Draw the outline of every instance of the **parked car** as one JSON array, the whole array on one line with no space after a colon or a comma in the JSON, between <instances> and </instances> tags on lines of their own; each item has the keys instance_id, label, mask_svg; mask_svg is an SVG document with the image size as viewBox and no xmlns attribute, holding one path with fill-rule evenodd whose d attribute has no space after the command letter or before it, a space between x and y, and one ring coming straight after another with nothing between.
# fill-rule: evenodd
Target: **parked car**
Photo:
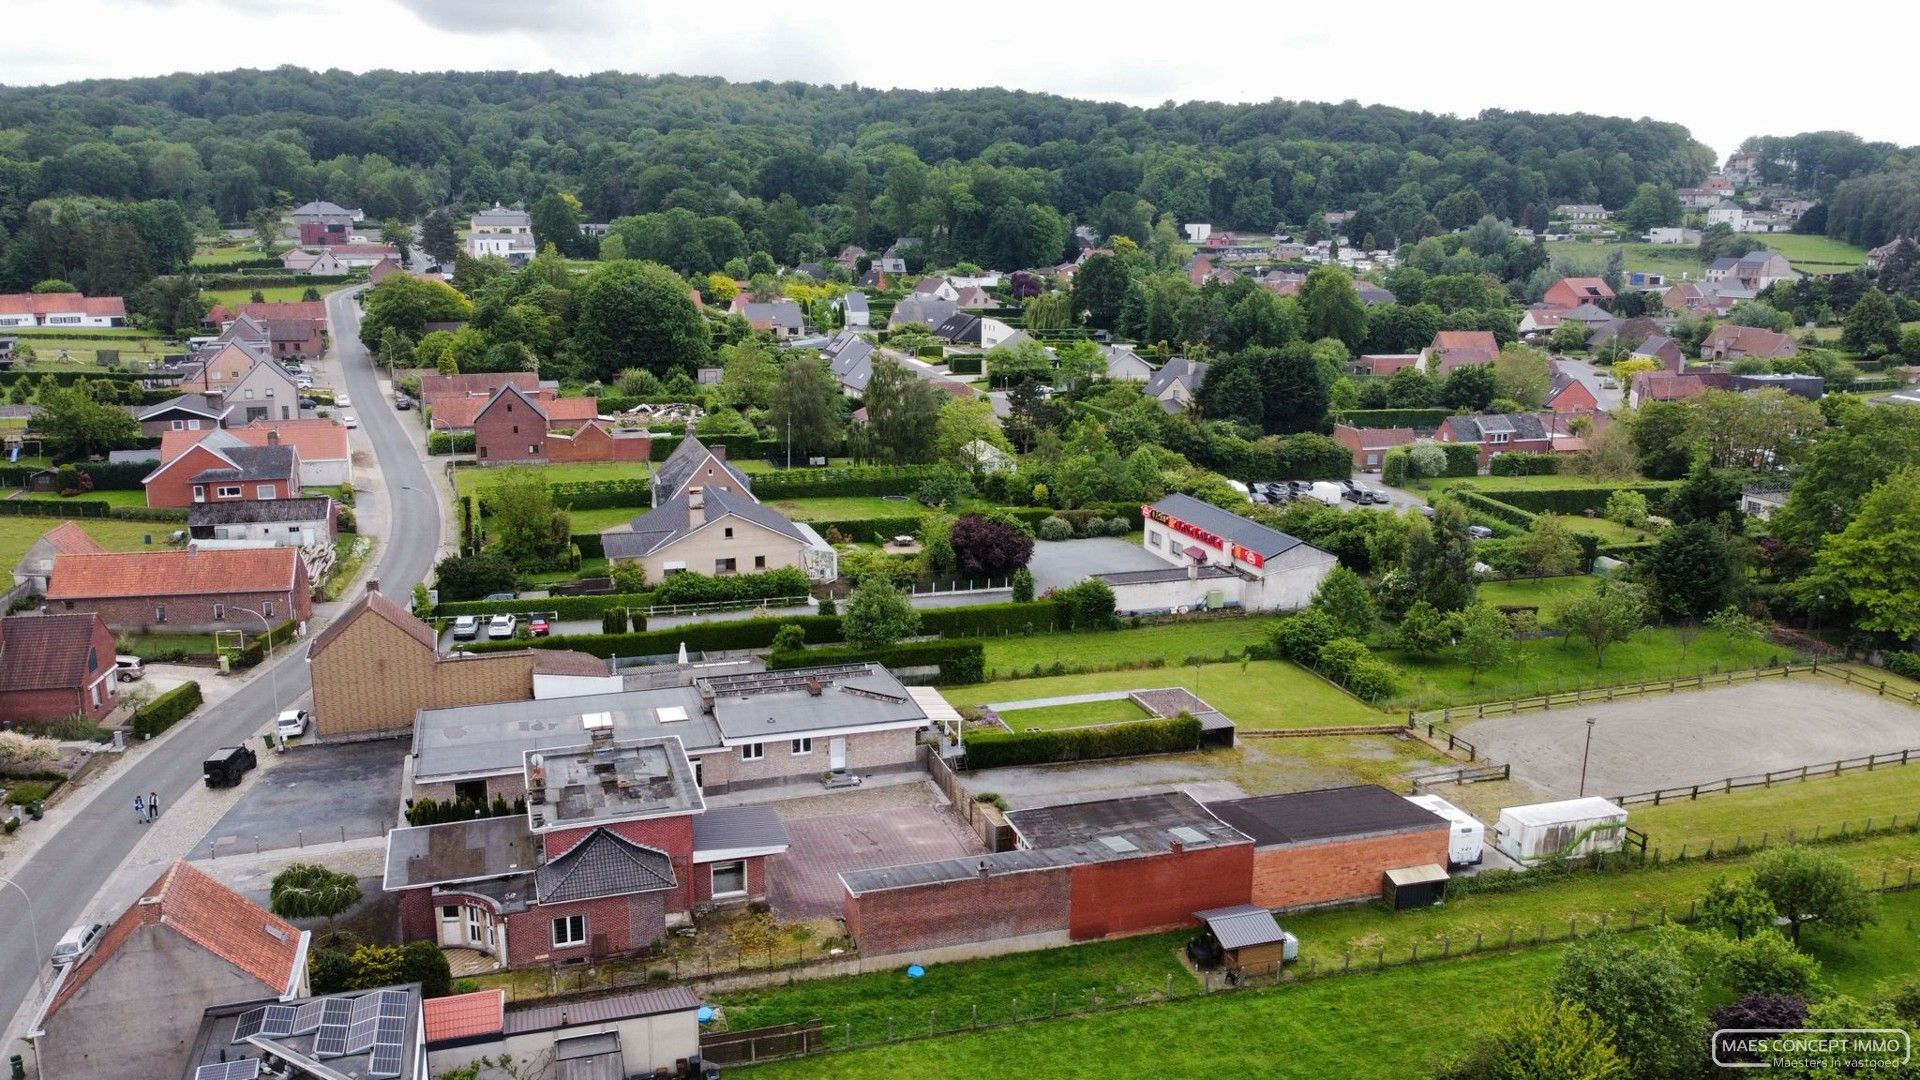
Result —
<instances>
[{"instance_id":1,"label":"parked car","mask_svg":"<svg viewBox=\"0 0 1920 1080\"><path fill-rule=\"evenodd\" d=\"M453 626L453 639L457 641L470 641L477 638L479 630L478 617L471 615L462 615L455 618Z\"/></svg>"},{"instance_id":2,"label":"parked car","mask_svg":"<svg viewBox=\"0 0 1920 1080\"><path fill-rule=\"evenodd\" d=\"M550 635L550 623L545 617L534 617L529 621L528 628L530 636L537 637L544 637Z\"/></svg>"},{"instance_id":3,"label":"parked car","mask_svg":"<svg viewBox=\"0 0 1920 1080\"><path fill-rule=\"evenodd\" d=\"M88 923L74 926L65 933L56 945L50 957L56 968L77 964L93 952L104 934L105 925L98 923Z\"/></svg>"},{"instance_id":4,"label":"parked car","mask_svg":"<svg viewBox=\"0 0 1920 1080\"><path fill-rule=\"evenodd\" d=\"M311 410L316 409L320 406L316 398L302 397L298 401L299 407L304 410Z\"/></svg>"},{"instance_id":5,"label":"parked car","mask_svg":"<svg viewBox=\"0 0 1920 1080\"><path fill-rule=\"evenodd\" d=\"M482 599L487 602L506 601L511 601L517 599L517 594L512 592L498 592L485 595Z\"/></svg>"},{"instance_id":6,"label":"parked car","mask_svg":"<svg viewBox=\"0 0 1920 1080\"><path fill-rule=\"evenodd\" d=\"M397 394L395 400L395 408L400 411L407 411L413 409L414 403L412 399L404 394Z\"/></svg>"},{"instance_id":7,"label":"parked car","mask_svg":"<svg viewBox=\"0 0 1920 1080\"><path fill-rule=\"evenodd\" d=\"M1491 538L1494 534L1493 530L1488 526L1474 524L1467 527L1467 531L1470 536L1476 539L1484 539Z\"/></svg>"},{"instance_id":8,"label":"parked car","mask_svg":"<svg viewBox=\"0 0 1920 1080\"><path fill-rule=\"evenodd\" d=\"M517 618L511 614L496 614L489 620L487 634L490 639L499 640L511 639L515 636L517 625Z\"/></svg>"},{"instance_id":9,"label":"parked car","mask_svg":"<svg viewBox=\"0 0 1920 1080\"><path fill-rule=\"evenodd\" d=\"M281 712L275 722L275 733L283 738L296 738L305 734L309 724L309 714L303 709L288 709Z\"/></svg>"},{"instance_id":10,"label":"parked car","mask_svg":"<svg viewBox=\"0 0 1920 1080\"><path fill-rule=\"evenodd\" d=\"M244 746L229 746L217 749L203 763L203 779L209 788L227 787L237 785L245 773L257 766L257 756L251 748Z\"/></svg>"},{"instance_id":11,"label":"parked car","mask_svg":"<svg viewBox=\"0 0 1920 1080\"><path fill-rule=\"evenodd\" d=\"M358 425L356 416L350 413L342 415L341 420L345 427L352 429L357 428Z\"/></svg>"},{"instance_id":12,"label":"parked car","mask_svg":"<svg viewBox=\"0 0 1920 1080\"><path fill-rule=\"evenodd\" d=\"M351 401L350 396L346 393L342 392L337 394L334 400L334 404L339 407L343 408L351 406Z\"/></svg>"},{"instance_id":13,"label":"parked car","mask_svg":"<svg viewBox=\"0 0 1920 1080\"><path fill-rule=\"evenodd\" d=\"M120 655L115 657L116 665L116 676L119 682L131 682L138 681L144 678L145 671L142 659L136 656Z\"/></svg>"}]
</instances>

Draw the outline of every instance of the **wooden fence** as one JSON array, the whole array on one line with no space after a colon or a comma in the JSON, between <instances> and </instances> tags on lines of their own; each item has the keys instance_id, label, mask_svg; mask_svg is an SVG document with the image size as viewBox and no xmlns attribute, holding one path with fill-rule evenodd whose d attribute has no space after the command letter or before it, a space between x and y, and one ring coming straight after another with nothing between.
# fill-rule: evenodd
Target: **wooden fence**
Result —
<instances>
[{"instance_id":1,"label":"wooden fence","mask_svg":"<svg viewBox=\"0 0 1920 1080\"><path fill-rule=\"evenodd\" d=\"M722 1066L746 1065L766 1060L803 1056L825 1048L825 1024L816 1018L801 1024L785 1024L738 1031L703 1032L700 1036L700 1054L705 1061Z\"/></svg>"},{"instance_id":2,"label":"wooden fence","mask_svg":"<svg viewBox=\"0 0 1920 1080\"><path fill-rule=\"evenodd\" d=\"M1667 693L1721 686L1773 677L1787 678L1795 674L1823 673L1817 662L1693 676L1635 684L1560 692L1506 700L1448 707L1414 715L1417 721L1431 725L1466 719L1475 719L1569 706L1600 703L1655 693Z\"/></svg>"},{"instance_id":3,"label":"wooden fence","mask_svg":"<svg viewBox=\"0 0 1920 1080\"><path fill-rule=\"evenodd\" d=\"M1802 781L1812 778L1835 776L1854 770L1901 766L1920 761L1920 748L1915 748L1740 776L1724 778L1703 783L1678 786L1613 797L1612 801L1621 806L1648 803L1656 806L1666 802L1697 799L1703 795L1722 794L1753 788L1769 788L1778 783Z\"/></svg>"}]
</instances>

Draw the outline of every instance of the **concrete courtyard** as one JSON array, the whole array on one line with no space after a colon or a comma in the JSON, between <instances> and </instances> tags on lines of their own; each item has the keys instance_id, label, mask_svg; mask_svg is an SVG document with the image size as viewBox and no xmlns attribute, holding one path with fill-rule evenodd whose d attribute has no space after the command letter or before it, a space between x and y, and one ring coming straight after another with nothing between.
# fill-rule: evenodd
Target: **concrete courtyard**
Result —
<instances>
[{"instance_id":1,"label":"concrete courtyard","mask_svg":"<svg viewBox=\"0 0 1920 1080\"><path fill-rule=\"evenodd\" d=\"M1169 564L1150 553L1138 543L1119 537L1097 537L1085 539L1053 542L1039 541L1035 543L1029 569L1034 576L1036 595L1051 589L1065 589L1094 574L1168 568Z\"/></svg>"},{"instance_id":2,"label":"concrete courtyard","mask_svg":"<svg viewBox=\"0 0 1920 1080\"><path fill-rule=\"evenodd\" d=\"M986 850L971 830L947 807L931 783L897 785L774 803L789 835L789 851L769 859L770 899L774 917L789 922L843 914L845 891L838 876L842 871L937 860L980 853Z\"/></svg>"}]
</instances>

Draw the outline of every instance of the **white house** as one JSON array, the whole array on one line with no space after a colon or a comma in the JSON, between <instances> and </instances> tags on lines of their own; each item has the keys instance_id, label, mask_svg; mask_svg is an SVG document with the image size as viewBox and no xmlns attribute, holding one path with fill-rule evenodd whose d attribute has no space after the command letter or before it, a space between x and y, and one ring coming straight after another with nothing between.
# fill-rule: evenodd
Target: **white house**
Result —
<instances>
[{"instance_id":1,"label":"white house","mask_svg":"<svg viewBox=\"0 0 1920 1080\"><path fill-rule=\"evenodd\" d=\"M844 327L860 329L870 328L870 310L866 294L854 290L844 295L839 302L844 314Z\"/></svg>"},{"instance_id":2,"label":"white house","mask_svg":"<svg viewBox=\"0 0 1920 1080\"><path fill-rule=\"evenodd\" d=\"M1185 223L1182 227L1188 243L1198 244L1208 239L1212 232L1212 225L1208 223Z\"/></svg>"},{"instance_id":3,"label":"white house","mask_svg":"<svg viewBox=\"0 0 1920 1080\"><path fill-rule=\"evenodd\" d=\"M125 305L122 297L86 297L79 293L0 294L0 328L35 327L100 328L122 327L126 325Z\"/></svg>"},{"instance_id":4,"label":"white house","mask_svg":"<svg viewBox=\"0 0 1920 1080\"><path fill-rule=\"evenodd\" d=\"M1697 230L1675 227L1654 227L1644 236L1648 243L1660 245L1687 245L1700 243L1701 235Z\"/></svg>"},{"instance_id":5,"label":"white house","mask_svg":"<svg viewBox=\"0 0 1920 1080\"><path fill-rule=\"evenodd\" d=\"M1144 550L1169 565L1163 570L1134 571L1097 575L1115 591L1117 609L1133 614L1234 606L1257 611L1294 610L1307 606L1320 583L1338 563L1336 557L1297 538L1183 494L1175 494L1143 508Z\"/></svg>"},{"instance_id":6,"label":"white house","mask_svg":"<svg viewBox=\"0 0 1920 1080\"><path fill-rule=\"evenodd\" d=\"M1568 219L1576 222L1589 221L1603 221L1608 219L1610 214L1603 206L1595 204L1562 204L1554 209L1554 216Z\"/></svg>"},{"instance_id":7,"label":"white house","mask_svg":"<svg viewBox=\"0 0 1920 1080\"><path fill-rule=\"evenodd\" d=\"M467 252L471 257L497 256L517 265L530 260L536 252L529 214L523 211L504 208L498 203L471 216Z\"/></svg>"}]
</instances>

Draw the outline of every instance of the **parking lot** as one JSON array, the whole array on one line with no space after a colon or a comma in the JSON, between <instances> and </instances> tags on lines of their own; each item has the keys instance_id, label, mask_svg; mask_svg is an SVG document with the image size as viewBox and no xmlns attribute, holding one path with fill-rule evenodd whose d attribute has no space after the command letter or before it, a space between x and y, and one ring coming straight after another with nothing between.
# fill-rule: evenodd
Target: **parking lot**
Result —
<instances>
[{"instance_id":1,"label":"parking lot","mask_svg":"<svg viewBox=\"0 0 1920 1080\"><path fill-rule=\"evenodd\" d=\"M212 829L192 856L197 858L381 835L398 820L402 768L408 748L405 739L386 740L290 747L285 761L275 763L270 783L252 784ZM254 741L256 754L271 754Z\"/></svg>"},{"instance_id":2,"label":"parking lot","mask_svg":"<svg viewBox=\"0 0 1920 1080\"><path fill-rule=\"evenodd\" d=\"M985 848L949 808L941 804L931 783L907 784L774 803L790 836L788 852L769 858L770 898L775 917L787 922L842 914L846 895L838 875L843 871L938 860L985 852Z\"/></svg>"},{"instance_id":3,"label":"parking lot","mask_svg":"<svg viewBox=\"0 0 1920 1080\"><path fill-rule=\"evenodd\" d=\"M1562 798L1578 794L1588 718L1596 720L1587 768L1587 793L1614 796L1920 747L1920 709L1818 676L1762 679L1729 688L1699 690L1462 723L1456 729L1486 756L1512 765L1514 774Z\"/></svg>"}]
</instances>

